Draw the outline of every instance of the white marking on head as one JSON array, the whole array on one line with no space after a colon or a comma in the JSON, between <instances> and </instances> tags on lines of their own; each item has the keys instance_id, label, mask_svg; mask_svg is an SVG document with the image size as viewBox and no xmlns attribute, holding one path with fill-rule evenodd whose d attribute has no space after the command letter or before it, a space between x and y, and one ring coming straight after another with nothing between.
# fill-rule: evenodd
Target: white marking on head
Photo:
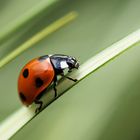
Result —
<instances>
[{"instance_id":1,"label":"white marking on head","mask_svg":"<svg viewBox=\"0 0 140 140\"><path fill-rule=\"evenodd\" d=\"M61 61L60 64L61 68L68 68L68 63L67 65L66 61Z\"/></svg>"}]
</instances>

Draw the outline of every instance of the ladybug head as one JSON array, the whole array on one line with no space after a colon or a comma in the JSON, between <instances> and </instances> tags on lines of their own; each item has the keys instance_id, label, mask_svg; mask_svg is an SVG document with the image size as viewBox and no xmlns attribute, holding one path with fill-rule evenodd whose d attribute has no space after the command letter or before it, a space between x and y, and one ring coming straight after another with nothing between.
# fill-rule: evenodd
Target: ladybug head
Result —
<instances>
[{"instance_id":1,"label":"ladybug head","mask_svg":"<svg viewBox=\"0 0 140 140\"><path fill-rule=\"evenodd\" d=\"M48 58L41 60L37 58L35 59L34 59L25 65L21 71L18 80L18 90L19 96L23 104L27 105L27 106L33 103L45 88L47 88L51 83L54 77L54 71L49 59L50 58Z\"/></svg>"},{"instance_id":2,"label":"ladybug head","mask_svg":"<svg viewBox=\"0 0 140 140\"><path fill-rule=\"evenodd\" d=\"M79 63L76 59L75 57L69 56L67 60L67 64L68 64L70 68L74 68L78 69L79 67Z\"/></svg>"}]
</instances>

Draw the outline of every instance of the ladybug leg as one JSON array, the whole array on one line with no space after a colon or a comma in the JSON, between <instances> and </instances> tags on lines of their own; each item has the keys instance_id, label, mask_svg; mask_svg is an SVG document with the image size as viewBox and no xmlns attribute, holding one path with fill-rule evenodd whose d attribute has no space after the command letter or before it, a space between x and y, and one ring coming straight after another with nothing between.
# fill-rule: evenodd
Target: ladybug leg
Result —
<instances>
[{"instance_id":1,"label":"ladybug leg","mask_svg":"<svg viewBox=\"0 0 140 140\"><path fill-rule=\"evenodd\" d=\"M35 104L39 104L39 106L40 107L36 108L35 113L36 113L40 112L42 108L43 102L38 100L35 100Z\"/></svg>"},{"instance_id":2,"label":"ladybug leg","mask_svg":"<svg viewBox=\"0 0 140 140\"><path fill-rule=\"evenodd\" d=\"M61 75L61 76L66 78L72 81L77 82L77 79L74 79L63 74L65 73L62 73Z\"/></svg>"},{"instance_id":3,"label":"ladybug leg","mask_svg":"<svg viewBox=\"0 0 140 140\"><path fill-rule=\"evenodd\" d=\"M72 72L72 68L69 68L68 72L70 72L68 73Z\"/></svg>"},{"instance_id":4,"label":"ladybug leg","mask_svg":"<svg viewBox=\"0 0 140 140\"><path fill-rule=\"evenodd\" d=\"M57 91L56 87L57 83L57 77L55 77L54 80L53 87L55 94L55 99L57 96Z\"/></svg>"}]
</instances>

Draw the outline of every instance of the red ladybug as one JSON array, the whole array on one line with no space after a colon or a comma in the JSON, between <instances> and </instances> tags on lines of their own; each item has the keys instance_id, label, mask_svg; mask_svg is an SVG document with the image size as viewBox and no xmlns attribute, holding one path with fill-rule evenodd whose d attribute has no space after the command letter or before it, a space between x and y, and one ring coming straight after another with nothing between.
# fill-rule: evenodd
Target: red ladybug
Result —
<instances>
[{"instance_id":1,"label":"red ladybug","mask_svg":"<svg viewBox=\"0 0 140 140\"><path fill-rule=\"evenodd\" d=\"M34 101L36 104L40 104L39 111L41 108L43 103L39 99L41 98L43 90L45 90L53 81L53 85L55 93L55 98L57 95L56 83L57 81L57 76L60 75L69 79L73 81L76 81L76 79L73 79L64 75L64 71L67 67L68 68L68 72L72 72L70 71L75 68L78 69L79 65L79 64L75 58L70 56L57 54L53 54L55 55L47 55L36 58L27 63L23 68L20 73L18 80L18 90L19 96L22 102L27 106L33 103Z\"/></svg>"}]
</instances>

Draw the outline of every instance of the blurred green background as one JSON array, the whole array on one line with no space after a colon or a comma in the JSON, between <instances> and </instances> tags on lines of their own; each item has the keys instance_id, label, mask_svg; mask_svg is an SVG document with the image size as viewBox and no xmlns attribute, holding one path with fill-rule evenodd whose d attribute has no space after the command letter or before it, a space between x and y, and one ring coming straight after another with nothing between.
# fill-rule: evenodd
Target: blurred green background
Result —
<instances>
[{"instance_id":1,"label":"blurred green background","mask_svg":"<svg viewBox=\"0 0 140 140\"><path fill-rule=\"evenodd\" d=\"M47 37L23 53L4 67L0 69L0 121L2 121L12 113L22 106L17 93L17 80L18 74L23 65L33 58L41 55L59 53L71 55L75 56L79 60L81 64L96 54L140 27L140 0L88 0L89 1L81 0L39 0L41 1L35 0L12 0L10 1L6 0L4 1L0 1L0 58L2 58L11 51L42 29L57 19L72 11L77 11L79 15L74 21ZM33 139L36 140L104 140L140 140L140 134L140 73L140 46L135 46L103 66L83 80L50 105L11 139L14 140L24 139L29 140ZM48 3L53 3L48 5Z\"/></svg>"}]
</instances>

